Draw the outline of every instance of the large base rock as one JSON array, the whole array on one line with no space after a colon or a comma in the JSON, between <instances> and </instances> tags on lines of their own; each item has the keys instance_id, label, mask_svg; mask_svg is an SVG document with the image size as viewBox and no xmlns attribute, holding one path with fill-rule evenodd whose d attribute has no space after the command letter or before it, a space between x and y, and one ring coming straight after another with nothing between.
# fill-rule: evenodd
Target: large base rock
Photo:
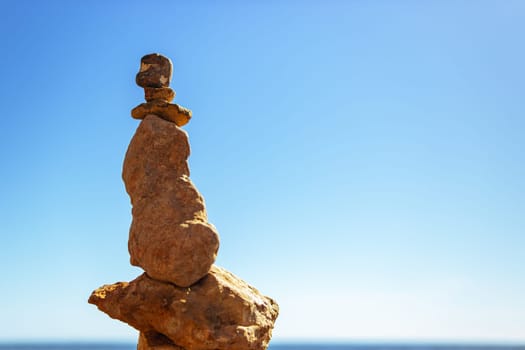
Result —
<instances>
[{"instance_id":1,"label":"large base rock","mask_svg":"<svg viewBox=\"0 0 525 350\"><path fill-rule=\"evenodd\" d=\"M186 350L263 350L267 348L275 320L278 315L278 306L272 299L262 295L254 288L224 269L214 266L202 280L189 288L181 288L169 283L162 282L149 278L145 273L130 283L121 282L111 285L106 285L94 291L88 301L111 317L126 322L143 333L139 342L140 350L177 350L181 347Z\"/></svg>"}]
</instances>

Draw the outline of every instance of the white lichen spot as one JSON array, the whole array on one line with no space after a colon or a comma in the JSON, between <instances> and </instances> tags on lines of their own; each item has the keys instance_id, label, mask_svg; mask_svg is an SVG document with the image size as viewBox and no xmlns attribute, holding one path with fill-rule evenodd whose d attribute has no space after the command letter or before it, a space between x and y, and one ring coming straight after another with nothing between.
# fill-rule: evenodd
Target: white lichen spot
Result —
<instances>
[{"instance_id":1,"label":"white lichen spot","mask_svg":"<svg viewBox=\"0 0 525 350\"><path fill-rule=\"evenodd\" d=\"M141 62L140 72L143 72L149 69L152 65L153 64L149 64Z\"/></svg>"}]
</instances>

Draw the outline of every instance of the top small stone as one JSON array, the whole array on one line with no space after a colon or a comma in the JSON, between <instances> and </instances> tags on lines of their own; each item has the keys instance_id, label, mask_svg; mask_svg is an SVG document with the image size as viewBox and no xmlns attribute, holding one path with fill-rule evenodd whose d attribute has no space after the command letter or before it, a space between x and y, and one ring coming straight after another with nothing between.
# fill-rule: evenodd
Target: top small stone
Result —
<instances>
[{"instance_id":1,"label":"top small stone","mask_svg":"<svg viewBox=\"0 0 525 350\"><path fill-rule=\"evenodd\" d=\"M136 76L136 84L144 88L148 87L155 88L168 87L171 81L172 73L172 63L170 59L158 53L154 53L143 56L141 60L140 72Z\"/></svg>"}]
</instances>

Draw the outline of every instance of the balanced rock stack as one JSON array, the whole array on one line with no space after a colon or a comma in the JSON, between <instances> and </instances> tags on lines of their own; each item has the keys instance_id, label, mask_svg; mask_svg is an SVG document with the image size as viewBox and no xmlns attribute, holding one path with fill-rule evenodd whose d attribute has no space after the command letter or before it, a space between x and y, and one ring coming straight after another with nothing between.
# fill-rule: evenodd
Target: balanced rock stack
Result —
<instances>
[{"instance_id":1,"label":"balanced rock stack","mask_svg":"<svg viewBox=\"0 0 525 350\"><path fill-rule=\"evenodd\" d=\"M267 348L278 312L278 304L226 270L214 265L219 245L218 233L213 225L208 222L204 200L189 178L188 158L190 150L187 133L179 128L190 120L192 111L171 103L176 93L169 87L172 73L172 65L170 59L158 54L150 54L142 58L140 71L136 78L137 84L145 89L146 102L132 109L132 117L142 120L129 146L124 160L123 177L127 191L131 199L133 220L130 229L128 246L131 264L142 268L145 272L133 281L104 285L93 292L88 301L111 317L127 323L139 331L138 350L258 350Z\"/></svg>"}]
</instances>

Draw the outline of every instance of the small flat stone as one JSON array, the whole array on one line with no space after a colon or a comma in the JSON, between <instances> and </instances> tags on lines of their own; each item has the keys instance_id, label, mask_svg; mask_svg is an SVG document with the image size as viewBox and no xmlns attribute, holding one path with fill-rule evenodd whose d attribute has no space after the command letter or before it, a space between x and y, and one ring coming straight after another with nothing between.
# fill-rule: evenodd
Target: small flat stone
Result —
<instances>
[{"instance_id":1,"label":"small flat stone","mask_svg":"<svg viewBox=\"0 0 525 350\"><path fill-rule=\"evenodd\" d=\"M151 101L158 100L165 102L172 102L175 96L175 91L172 89L168 87L156 88L146 87L145 89L144 87L145 93L145 100L149 102Z\"/></svg>"},{"instance_id":2,"label":"small flat stone","mask_svg":"<svg viewBox=\"0 0 525 350\"><path fill-rule=\"evenodd\" d=\"M136 76L136 84L142 87L152 87L157 88L164 87L168 87L171 81L172 73L172 63L170 59L158 53L154 53L143 56L141 60L140 72Z\"/></svg>"},{"instance_id":3,"label":"small flat stone","mask_svg":"<svg viewBox=\"0 0 525 350\"><path fill-rule=\"evenodd\" d=\"M144 119L148 115L152 114L157 116L167 121L173 122L178 126L182 126L188 123L191 118L192 114L191 110L185 108L176 104L171 104L167 102L156 100L144 103L143 103L133 109L131 112L132 117L136 119Z\"/></svg>"}]
</instances>

